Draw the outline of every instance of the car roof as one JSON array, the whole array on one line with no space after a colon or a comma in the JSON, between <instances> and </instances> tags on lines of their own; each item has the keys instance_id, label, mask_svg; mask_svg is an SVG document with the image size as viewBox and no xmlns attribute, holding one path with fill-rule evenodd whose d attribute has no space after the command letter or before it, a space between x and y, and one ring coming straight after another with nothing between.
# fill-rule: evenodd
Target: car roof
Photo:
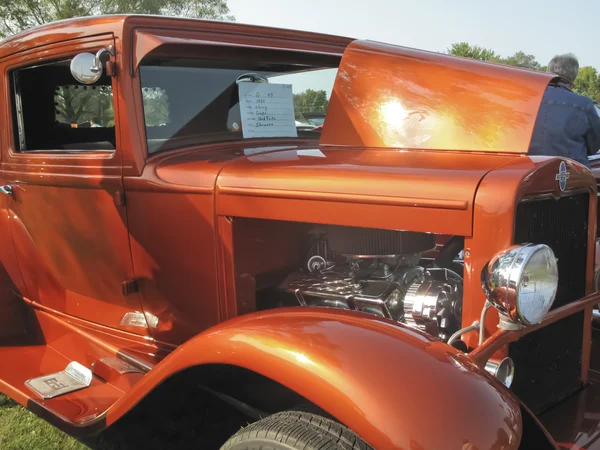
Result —
<instances>
[{"instance_id":1,"label":"car roof","mask_svg":"<svg viewBox=\"0 0 600 450\"><path fill-rule=\"evenodd\" d=\"M350 43L353 39L346 37L303 31L219 21L200 19L150 15L103 15L61 20L23 31L0 42L0 59L33 48L58 42L110 33L117 37L124 37L134 28L148 28L213 32L221 33L244 34L290 40L312 42L325 42L336 45L344 46Z\"/></svg>"}]
</instances>

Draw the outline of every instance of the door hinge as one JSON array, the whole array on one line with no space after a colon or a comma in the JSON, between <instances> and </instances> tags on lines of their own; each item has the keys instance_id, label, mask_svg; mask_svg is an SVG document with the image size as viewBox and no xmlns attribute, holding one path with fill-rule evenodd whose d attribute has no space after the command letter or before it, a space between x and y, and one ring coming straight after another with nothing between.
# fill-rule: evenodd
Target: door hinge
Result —
<instances>
[{"instance_id":1,"label":"door hinge","mask_svg":"<svg viewBox=\"0 0 600 450\"><path fill-rule=\"evenodd\" d=\"M114 200L116 205L119 206L124 206L126 202L126 200L125 193L121 191L116 191L114 195Z\"/></svg>"},{"instance_id":2,"label":"door hinge","mask_svg":"<svg viewBox=\"0 0 600 450\"><path fill-rule=\"evenodd\" d=\"M105 63L105 72L107 76L111 77L115 77L117 74L117 66L115 62L110 60Z\"/></svg>"},{"instance_id":3,"label":"door hinge","mask_svg":"<svg viewBox=\"0 0 600 450\"><path fill-rule=\"evenodd\" d=\"M139 288L137 280L127 280L122 283L122 291L124 296L127 296L131 294L139 292Z\"/></svg>"}]
</instances>

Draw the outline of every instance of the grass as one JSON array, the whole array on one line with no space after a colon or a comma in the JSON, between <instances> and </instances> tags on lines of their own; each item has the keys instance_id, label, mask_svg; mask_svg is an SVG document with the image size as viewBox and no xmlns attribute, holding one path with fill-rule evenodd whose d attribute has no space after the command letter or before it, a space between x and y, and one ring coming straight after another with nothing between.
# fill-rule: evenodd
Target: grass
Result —
<instances>
[{"instance_id":1,"label":"grass","mask_svg":"<svg viewBox=\"0 0 600 450\"><path fill-rule=\"evenodd\" d=\"M69 436L47 423L8 398L0 394L0 448L8 450L54 449L69 450L86 450L91 448Z\"/></svg>"},{"instance_id":2,"label":"grass","mask_svg":"<svg viewBox=\"0 0 600 450\"><path fill-rule=\"evenodd\" d=\"M138 408L97 437L79 440L69 436L22 407L10 399L0 394L0 450L124 450L144 448L144 450L165 449L190 449L217 450L233 434L242 426L248 423L249 419L205 394L200 394L195 398L191 398L189 393L184 396L149 396Z\"/></svg>"}]
</instances>

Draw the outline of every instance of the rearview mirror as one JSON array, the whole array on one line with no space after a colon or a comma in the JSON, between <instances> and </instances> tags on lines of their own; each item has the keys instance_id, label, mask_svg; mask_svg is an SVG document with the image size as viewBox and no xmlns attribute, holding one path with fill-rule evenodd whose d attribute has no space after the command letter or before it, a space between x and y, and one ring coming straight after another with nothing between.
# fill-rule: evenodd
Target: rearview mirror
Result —
<instances>
[{"instance_id":1,"label":"rearview mirror","mask_svg":"<svg viewBox=\"0 0 600 450\"><path fill-rule=\"evenodd\" d=\"M70 66L71 74L76 80L82 84L88 85L93 84L99 80L103 73L103 63L101 59L104 54L114 55L114 48L112 45L98 51L95 55L88 53L82 53L75 56L72 60Z\"/></svg>"},{"instance_id":2,"label":"rearview mirror","mask_svg":"<svg viewBox=\"0 0 600 450\"><path fill-rule=\"evenodd\" d=\"M102 75L102 69L100 66L100 70L93 70L96 59L95 55L88 53L82 53L75 56L72 60L70 66L71 74L79 83L87 85L95 83Z\"/></svg>"},{"instance_id":3,"label":"rearview mirror","mask_svg":"<svg viewBox=\"0 0 600 450\"><path fill-rule=\"evenodd\" d=\"M236 84L240 84L238 83L242 82L267 83L269 83L269 79L264 76L256 73L247 73L240 75L236 80Z\"/></svg>"}]
</instances>

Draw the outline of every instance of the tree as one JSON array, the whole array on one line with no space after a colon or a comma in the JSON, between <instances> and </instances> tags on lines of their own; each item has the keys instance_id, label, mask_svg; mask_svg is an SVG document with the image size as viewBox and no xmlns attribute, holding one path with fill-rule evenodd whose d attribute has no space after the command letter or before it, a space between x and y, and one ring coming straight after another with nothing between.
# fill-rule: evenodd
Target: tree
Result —
<instances>
[{"instance_id":1,"label":"tree","mask_svg":"<svg viewBox=\"0 0 600 450\"><path fill-rule=\"evenodd\" d=\"M518 51L513 55L506 58L503 58L492 50L475 45L472 45L467 42L459 42L451 45L451 47L446 51L451 55L471 58L479 60L496 62L513 66L536 70L545 71L546 67L537 62L534 55L527 54L522 51Z\"/></svg>"},{"instance_id":2,"label":"tree","mask_svg":"<svg viewBox=\"0 0 600 450\"><path fill-rule=\"evenodd\" d=\"M577 77L575 81L574 90L578 93L589 97L596 102L600 102L600 78L596 69L590 66L586 66L579 69Z\"/></svg>"},{"instance_id":3,"label":"tree","mask_svg":"<svg viewBox=\"0 0 600 450\"><path fill-rule=\"evenodd\" d=\"M56 87L54 98L56 120L63 123L81 124L94 119L102 126L109 127L114 126L114 113L111 86L82 86L75 84ZM165 125L169 120L169 105L166 91L161 88L142 88L142 93L145 122L147 126L158 126Z\"/></svg>"},{"instance_id":4,"label":"tree","mask_svg":"<svg viewBox=\"0 0 600 450\"><path fill-rule=\"evenodd\" d=\"M76 17L104 14L118 14L122 13L139 14L157 14L233 21L234 17L230 15L226 0L98 0L88 3L77 0L0 0L0 37L6 37L26 29L54 21Z\"/></svg>"},{"instance_id":5,"label":"tree","mask_svg":"<svg viewBox=\"0 0 600 450\"><path fill-rule=\"evenodd\" d=\"M449 49L447 49L447 53L456 56L465 57L479 60L488 61L496 61L500 58L493 50L485 48L475 45L471 45L466 42L453 43Z\"/></svg>"},{"instance_id":6,"label":"tree","mask_svg":"<svg viewBox=\"0 0 600 450\"><path fill-rule=\"evenodd\" d=\"M294 94L293 102L296 115L296 119L302 119L302 113L325 112L327 108L328 104L327 94L325 90L316 90L308 89L300 94Z\"/></svg>"},{"instance_id":7,"label":"tree","mask_svg":"<svg viewBox=\"0 0 600 450\"><path fill-rule=\"evenodd\" d=\"M522 51L517 51L514 55L504 58L500 60L501 63L513 66L520 67L528 69L537 70L541 70L542 67L540 63L536 61L534 55L526 54Z\"/></svg>"},{"instance_id":8,"label":"tree","mask_svg":"<svg viewBox=\"0 0 600 450\"><path fill-rule=\"evenodd\" d=\"M65 123L80 124L95 119L99 121L99 125L109 127L114 125L114 114L112 96L112 90L110 86L81 86L75 84L57 87L54 97L56 116L57 121Z\"/></svg>"},{"instance_id":9,"label":"tree","mask_svg":"<svg viewBox=\"0 0 600 450\"><path fill-rule=\"evenodd\" d=\"M29 28L58 20L90 15L127 13L167 15L226 20L234 20L233 16L229 15L227 0L98 0L87 5L79 0L0 0L0 38L8 36ZM55 92L56 118L59 122L78 124L97 119L102 126L114 126L114 112L112 108L112 91L110 86L79 86L75 84L69 86L59 86ZM144 106L147 111L146 117L149 125L162 125L168 121L168 113L166 93L155 91L144 92Z\"/></svg>"},{"instance_id":10,"label":"tree","mask_svg":"<svg viewBox=\"0 0 600 450\"><path fill-rule=\"evenodd\" d=\"M169 120L169 107L167 91L161 88L143 88L142 90L144 111L146 126L157 126L166 125Z\"/></svg>"}]
</instances>

